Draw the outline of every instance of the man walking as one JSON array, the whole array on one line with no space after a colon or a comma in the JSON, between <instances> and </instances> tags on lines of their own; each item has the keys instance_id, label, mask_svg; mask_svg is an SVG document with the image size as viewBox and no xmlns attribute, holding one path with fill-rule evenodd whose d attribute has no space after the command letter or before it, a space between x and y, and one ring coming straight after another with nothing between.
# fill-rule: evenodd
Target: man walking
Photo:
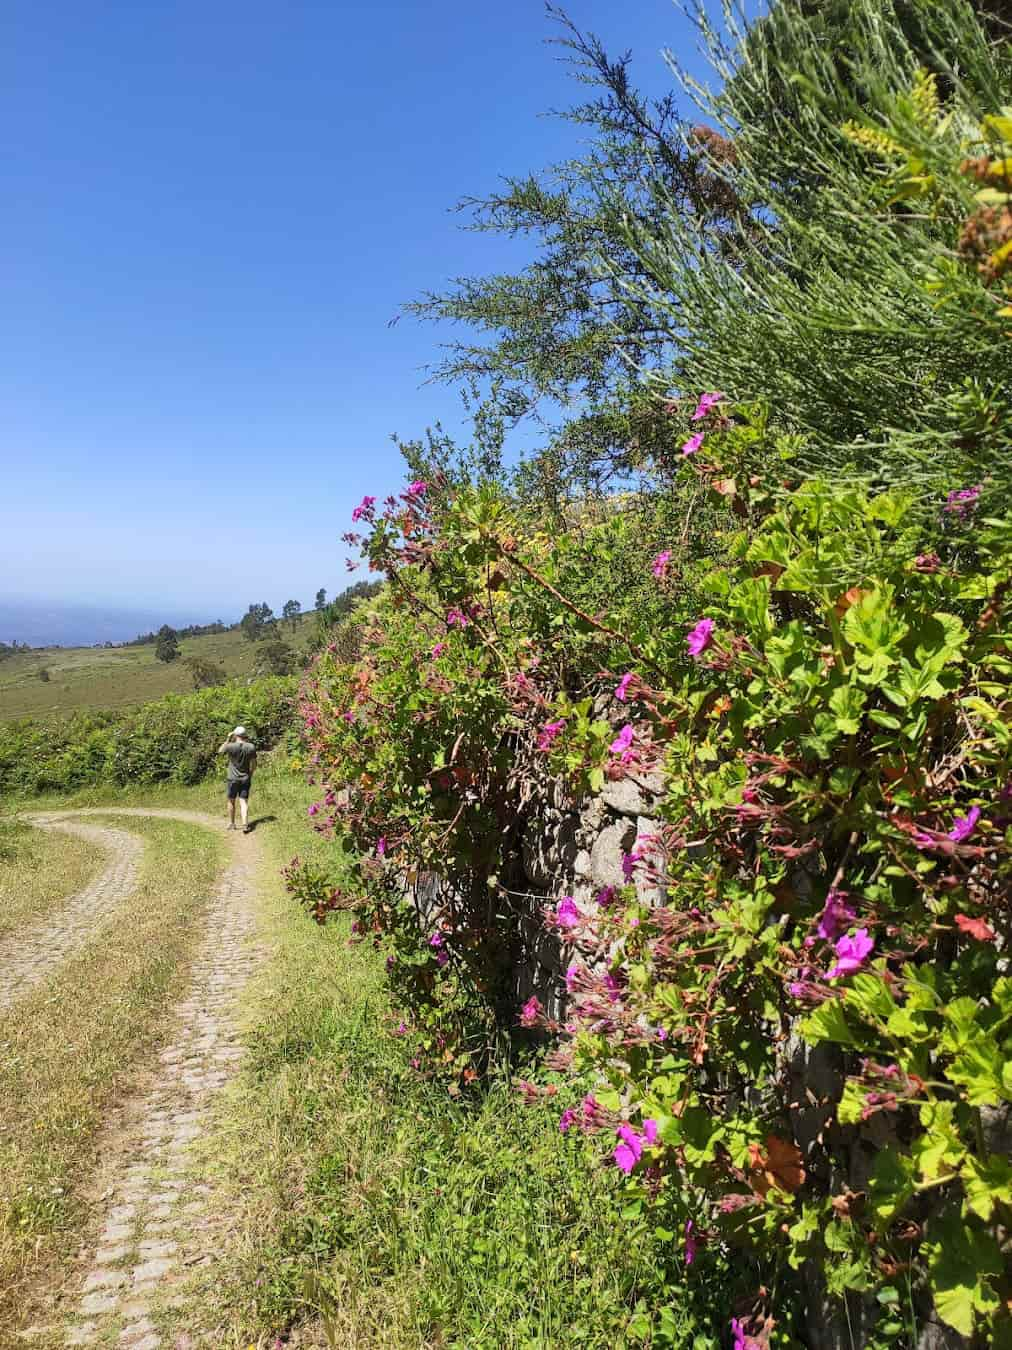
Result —
<instances>
[{"instance_id":1,"label":"man walking","mask_svg":"<svg viewBox=\"0 0 1012 1350\"><path fill-rule=\"evenodd\" d=\"M227 796L229 808L229 828L235 830L235 806L238 798L244 834L251 832L248 820L248 800L252 777L256 764L256 747L248 737L244 727L238 725L219 749L217 754L225 754L228 758L227 783Z\"/></svg>"}]
</instances>

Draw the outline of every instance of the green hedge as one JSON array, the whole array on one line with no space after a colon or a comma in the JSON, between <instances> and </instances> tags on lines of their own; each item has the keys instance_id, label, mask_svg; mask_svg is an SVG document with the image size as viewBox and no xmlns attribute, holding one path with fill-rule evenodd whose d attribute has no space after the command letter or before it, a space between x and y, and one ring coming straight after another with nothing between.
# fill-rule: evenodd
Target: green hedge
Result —
<instances>
[{"instance_id":1,"label":"green hedge","mask_svg":"<svg viewBox=\"0 0 1012 1350\"><path fill-rule=\"evenodd\" d=\"M27 718L0 725L0 792L33 793L69 790L90 784L111 783L197 782L211 770L218 745L237 723L245 724L255 741L266 748L276 743L292 725L296 681L286 677L270 677L248 685L235 682L185 695L174 694L126 712L81 712L62 719L42 720Z\"/></svg>"}]
</instances>

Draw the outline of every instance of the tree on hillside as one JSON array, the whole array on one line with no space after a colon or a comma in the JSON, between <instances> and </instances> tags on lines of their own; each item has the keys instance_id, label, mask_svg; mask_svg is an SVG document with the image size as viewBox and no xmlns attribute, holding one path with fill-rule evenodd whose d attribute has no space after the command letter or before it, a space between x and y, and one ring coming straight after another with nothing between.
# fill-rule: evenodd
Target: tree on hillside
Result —
<instances>
[{"instance_id":1,"label":"tree on hillside","mask_svg":"<svg viewBox=\"0 0 1012 1350\"><path fill-rule=\"evenodd\" d=\"M178 636L177 632L170 625L163 625L158 631L155 649L155 655L157 660L167 663L174 661L180 655Z\"/></svg>"},{"instance_id":2,"label":"tree on hillside","mask_svg":"<svg viewBox=\"0 0 1012 1350\"><path fill-rule=\"evenodd\" d=\"M189 657L183 662L190 674L195 690L222 685L226 682L226 675L221 666L201 657Z\"/></svg>"},{"instance_id":3,"label":"tree on hillside","mask_svg":"<svg viewBox=\"0 0 1012 1350\"><path fill-rule=\"evenodd\" d=\"M315 602L315 609L318 611L323 609L326 604L326 591L324 588L320 588L316 593Z\"/></svg>"},{"instance_id":4,"label":"tree on hillside","mask_svg":"<svg viewBox=\"0 0 1012 1350\"><path fill-rule=\"evenodd\" d=\"M294 599L290 599L284 603L282 610L282 615L285 620L288 620L293 631L297 628L299 619L301 612L301 605L299 601Z\"/></svg>"},{"instance_id":5,"label":"tree on hillside","mask_svg":"<svg viewBox=\"0 0 1012 1350\"><path fill-rule=\"evenodd\" d=\"M262 639L272 628L275 622L275 617L271 607L264 602L259 604L251 604L240 622L240 627L246 637L250 641L257 641Z\"/></svg>"}]
</instances>

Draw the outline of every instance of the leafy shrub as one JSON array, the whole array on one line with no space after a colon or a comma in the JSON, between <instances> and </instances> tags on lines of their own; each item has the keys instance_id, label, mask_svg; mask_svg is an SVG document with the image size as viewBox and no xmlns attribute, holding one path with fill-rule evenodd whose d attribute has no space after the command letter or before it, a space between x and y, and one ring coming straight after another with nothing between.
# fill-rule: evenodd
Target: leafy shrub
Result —
<instances>
[{"instance_id":1,"label":"leafy shrub","mask_svg":"<svg viewBox=\"0 0 1012 1350\"><path fill-rule=\"evenodd\" d=\"M293 681L272 677L246 685L235 682L182 695L173 694L125 713L90 712L44 721L27 718L0 724L0 791L32 793L69 790L96 783L198 782L214 768L216 749L239 720L248 727L259 745L269 747L283 736L291 725Z\"/></svg>"}]
</instances>

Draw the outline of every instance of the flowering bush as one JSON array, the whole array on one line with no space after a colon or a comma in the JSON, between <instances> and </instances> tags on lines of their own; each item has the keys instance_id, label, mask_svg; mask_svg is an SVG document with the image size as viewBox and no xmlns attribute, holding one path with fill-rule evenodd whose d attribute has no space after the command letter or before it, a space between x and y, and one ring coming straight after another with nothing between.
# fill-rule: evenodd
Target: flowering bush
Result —
<instances>
[{"instance_id":1,"label":"flowering bush","mask_svg":"<svg viewBox=\"0 0 1012 1350\"><path fill-rule=\"evenodd\" d=\"M627 886L603 893L590 916L564 896L545 919L573 952L566 980L574 1067L599 1079L582 1130L612 1130L613 1162L629 1176L630 1207L656 1207L695 1265L729 1241L750 1252L756 1289L777 1270L824 1264L831 1294L878 1289L886 1328L894 1300L929 1294L940 1317L965 1334L1000 1311L996 1225L1012 1195L1012 1168L996 1140L1012 1090L1005 1065L1012 1032L1012 987L1000 971L1010 871L1006 831L1012 812L1007 685L1012 659L1002 622L1012 566L1012 529L990 513L986 485L962 511L925 516L911 497L807 482L774 503L752 469L763 453L757 413L722 411L710 427L707 458L684 469L724 510L724 565L682 571L704 610L672 627L582 611L560 587L566 547L521 535L506 504L490 494L406 494L375 521L362 546L391 579L355 668L320 658L303 692L309 744L324 787L317 829L350 828L363 852L360 930L388 942L388 966L418 1038L417 1067L448 1072L455 1092L473 1079L505 1013L522 927L507 903L522 784L549 770L583 791L625 774L664 769L663 828L626 859ZM756 1296L735 1310L744 1336L763 1336L782 1309ZM401 887L427 869L450 885L423 917ZM667 903L653 909L636 894L639 876L663 885ZM512 1020L558 1031L533 999ZM583 643L552 642L558 618L573 619ZM595 715L594 690L612 692L615 717ZM327 783L351 785L346 807Z\"/></svg>"}]
</instances>

